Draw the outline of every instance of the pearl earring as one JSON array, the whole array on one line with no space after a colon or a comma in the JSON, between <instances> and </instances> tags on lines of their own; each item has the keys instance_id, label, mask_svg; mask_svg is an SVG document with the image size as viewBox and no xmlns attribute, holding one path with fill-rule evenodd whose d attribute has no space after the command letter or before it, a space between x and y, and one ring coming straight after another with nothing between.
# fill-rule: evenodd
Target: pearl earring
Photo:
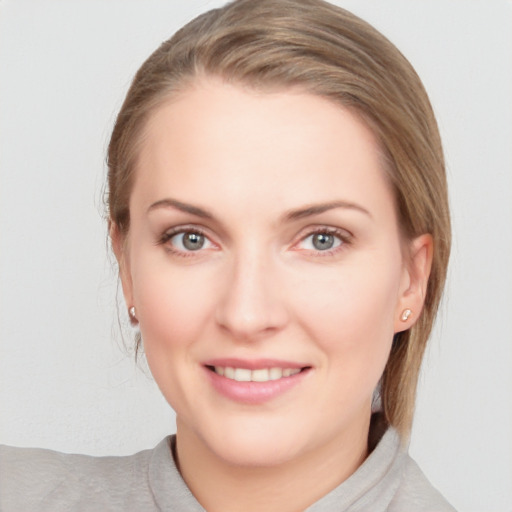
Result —
<instances>
[{"instance_id":1,"label":"pearl earring","mask_svg":"<svg viewBox=\"0 0 512 512\"><path fill-rule=\"evenodd\" d=\"M404 323L405 322L408 320L412 313L413 312L409 309L406 309L402 312L401 319Z\"/></svg>"},{"instance_id":2,"label":"pearl earring","mask_svg":"<svg viewBox=\"0 0 512 512\"><path fill-rule=\"evenodd\" d=\"M132 320L135 321L137 320L136 315L136 311L134 306L133 306L129 308L129 315Z\"/></svg>"}]
</instances>

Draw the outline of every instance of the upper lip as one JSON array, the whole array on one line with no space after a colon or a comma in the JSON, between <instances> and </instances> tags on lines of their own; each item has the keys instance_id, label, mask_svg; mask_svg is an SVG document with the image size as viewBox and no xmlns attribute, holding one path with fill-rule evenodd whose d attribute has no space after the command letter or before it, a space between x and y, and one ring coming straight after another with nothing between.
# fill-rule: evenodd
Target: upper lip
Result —
<instances>
[{"instance_id":1,"label":"upper lip","mask_svg":"<svg viewBox=\"0 0 512 512\"><path fill-rule=\"evenodd\" d=\"M258 359L223 358L215 358L203 362L204 366L219 367L224 367L241 368L253 370L269 368L281 368L300 369L311 366L298 362L288 361L277 359L262 358Z\"/></svg>"}]
</instances>

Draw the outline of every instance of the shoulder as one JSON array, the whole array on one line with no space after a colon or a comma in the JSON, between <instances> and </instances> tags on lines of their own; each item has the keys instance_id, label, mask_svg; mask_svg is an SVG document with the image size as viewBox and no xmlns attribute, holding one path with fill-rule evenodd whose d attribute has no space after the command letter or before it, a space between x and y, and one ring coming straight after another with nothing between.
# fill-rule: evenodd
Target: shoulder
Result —
<instances>
[{"instance_id":1,"label":"shoulder","mask_svg":"<svg viewBox=\"0 0 512 512\"><path fill-rule=\"evenodd\" d=\"M413 510L416 512L455 512L455 510L446 500L436 488L431 484L418 465L410 456L406 455L403 461L403 472L401 482L394 497L389 506L389 512L409 512Z\"/></svg>"},{"instance_id":2,"label":"shoulder","mask_svg":"<svg viewBox=\"0 0 512 512\"><path fill-rule=\"evenodd\" d=\"M373 436L375 446L361 466L346 480L309 508L307 512L318 512L330 510L336 510L350 512L456 512L430 483L413 460L409 457L406 444L400 437L399 433L392 427L386 428L385 434Z\"/></svg>"},{"instance_id":3,"label":"shoulder","mask_svg":"<svg viewBox=\"0 0 512 512\"><path fill-rule=\"evenodd\" d=\"M0 446L0 510L7 512L21 510L45 511L96 510L137 510L135 509L151 510L155 509L148 479L148 469L154 450L146 450L130 456L116 457L96 457L84 455L66 454L44 449Z\"/></svg>"}]
</instances>

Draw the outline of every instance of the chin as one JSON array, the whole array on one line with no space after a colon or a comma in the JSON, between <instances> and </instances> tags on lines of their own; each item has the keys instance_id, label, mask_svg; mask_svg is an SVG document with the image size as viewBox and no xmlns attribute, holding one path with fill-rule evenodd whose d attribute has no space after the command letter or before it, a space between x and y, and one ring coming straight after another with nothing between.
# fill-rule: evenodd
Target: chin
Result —
<instances>
[{"instance_id":1,"label":"chin","mask_svg":"<svg viewBox=\"0 0 512 512\"><path fill-rule=\"evenodd\" d=\"M231 440L227 444L225 440L223 445L218 447L217 456L223 459L227 464L249 468L278 466L295 459L300 451L287 443L276 438L271 435L265 436L260 435L254 438L246 436L242 436L238 439Z\"/></svg>"},{"instance_id":2,"label":"chin","mask_svg":"<svg viewBox=\"0 0 512 512\"><path fill-rule=\"evenodd\" d=\"M286 463L300 456L311 448L315 438L313 430L309 436L307 431L295 428L287 422L263 421L252 421L227 422L200 435L202 441L208 450L216 457L231 465L250 467L270 467Z\"/></svg>"}]
</instances>

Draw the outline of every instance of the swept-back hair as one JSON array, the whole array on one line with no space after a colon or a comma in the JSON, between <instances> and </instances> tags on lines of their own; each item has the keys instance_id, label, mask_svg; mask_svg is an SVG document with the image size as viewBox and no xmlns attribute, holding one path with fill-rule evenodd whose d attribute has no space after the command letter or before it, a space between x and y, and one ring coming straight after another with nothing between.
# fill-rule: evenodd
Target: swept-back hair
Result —
<instances>
[{"instance_id":1,"label":"swept-back hair","mask_svg":"<svg viewBox=\"0 0 512 512\"><path fill-rule=\"evenodd\" d=\"M451 234L443 153L437 125L428 97L418 76L408 61L393 44L369 24L345 10L320 0L238 0L198 16L157 49L138 70L117 118L108 150L108 217L123 236L128 233L130 222L129 202L139 150L147 120L156 108L171 97L185 90L199 75L214 76L229 82L264 91L285 90L292 87L326 98L358 115L375 134L383 154L383 169L392 185L401 232L405 240L427 233L432 235L434 243L433 261L423 310L413 328L395 335L390 355L381 380L381 400L386 419L405 436L410 431L419 372L426 344L432 328L444 285L450 249Z\"/></svg>"}]
</instances>

